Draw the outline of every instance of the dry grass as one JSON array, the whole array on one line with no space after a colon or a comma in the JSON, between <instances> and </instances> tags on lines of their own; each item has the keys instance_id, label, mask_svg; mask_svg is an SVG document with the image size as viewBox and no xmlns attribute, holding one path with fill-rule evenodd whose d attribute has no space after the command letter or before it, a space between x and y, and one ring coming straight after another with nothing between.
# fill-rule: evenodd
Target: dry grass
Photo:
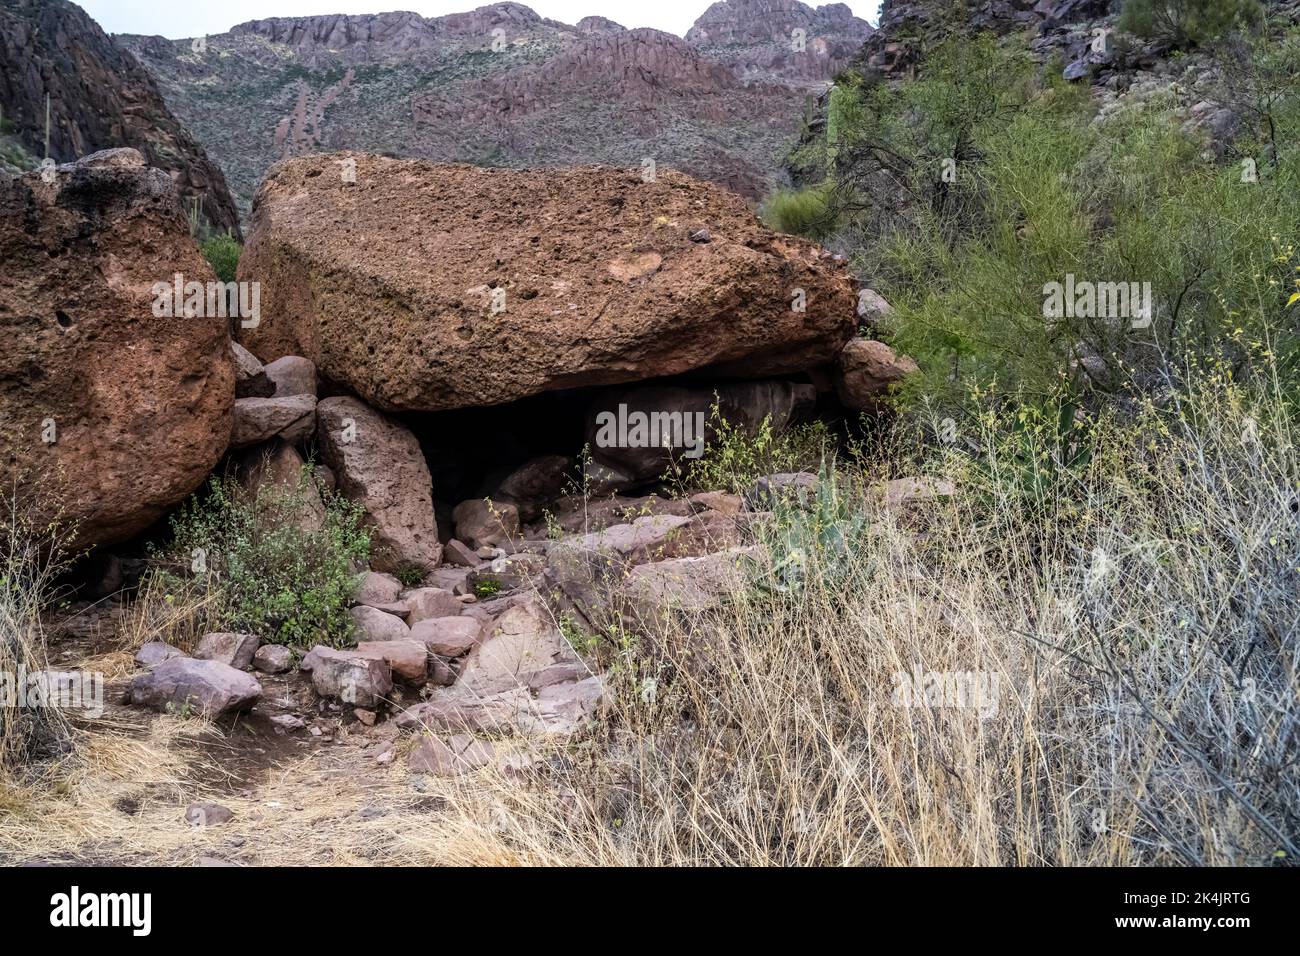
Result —
<instances>
[{"instance_id":1,"label":"dry grass","mask_svg":"<svg viewBox=\"0 0 1300 956\"><path fill-rule=\"evenodd\" d=\"M485 856L553 864L1246 865L1295 860L1300 829L1300 594L1300 532L1295 507L1300 478L1291 412L1278 395L1254 395L1213 377L1179 405L1097 430L1091 462L1042 483L1026 482L1022 446L1008 447L1001 424L989 421L981 463L953 458L946 466L964 492L952 501L924 506L924 534L915 534L915 520L878 506L846 569L813 554L807 588L777 599L747 589L722 613L680 625L651 653L621 657L616 713L596 736L544 771L531 786L486 775L458 795L456 815L473 823ZM898 705L896 675L915 670L996 678L996 708ZM1050 455L1030 459L1041 476L1050 470Z\"/></svg>"},{"instance_id":2,"label":"dry grass","mask_svg":"<svg viewBox=\"0 0 1300 956\"><path fill-rule=\"evenodd\" d=\"M129 735L100 732L40 786L7 787L0 797L0 853L7 857L192 862L203 856L278 864L805 865L1259 865L1294 860L1300 823L1299 465L1292 412L1281 399L1210 378L1181 403L1097 428L1092 459L1072 470L1054 469L1051 439L1009 442L1002 422L986 421L980 461L953 455L933 463L960 488L953 499L892 511L868 494L851 496L869 517L845 561L812 549L805 586L783 594L741 587L721 612L676 623L656 640L612 648L607 659L616 696L609 718L583 740L545 743L526 777L488 770L452 781L409 775L402 755L382 767L360 740L283 763L248 789L214 784L220 746L194 736L192 725L160 717ZM901 706L898 674L916 671L996 679L992 699ZM190 831L182 819L185 802L209 796L235 810L235 820L210 830ZM120 799L148 795L132 815L121 812ZM867 478L840 470L851 492Z\"/></svg>"}]
</instances>

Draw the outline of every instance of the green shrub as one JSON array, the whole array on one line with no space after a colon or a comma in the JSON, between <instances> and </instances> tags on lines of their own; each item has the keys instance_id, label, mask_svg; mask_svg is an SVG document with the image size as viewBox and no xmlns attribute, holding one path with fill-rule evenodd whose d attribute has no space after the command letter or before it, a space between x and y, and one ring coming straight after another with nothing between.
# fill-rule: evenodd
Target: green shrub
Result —
<instances>
[{"instance_id":1,"label":"green shrub","mask_svg":"<svg viewBox=\"0 0 1300 956\"><path fill-rule=\"evenodd\" d=\"M369 533L361 527L361 507L335 495L325 498L323 517L316 503L311 467L305 468L296 486L270 485L251 495L232 479L212 479L205 498L191 498L172 519L173 540L162 556L165 574L207 574L223 594L213 626L232 631L255 633L270 643L307 646L320 642L340 646L350 642L354 625L347 609L358 583L355 567L369 559Z\"/></svg>"},{"instance_id":2,"label":"green shrub","mask_svg":"<svg viewBox=\"0 0 1300 956\"><path fill-rule=\"evenodd\" d=\"M1258 23L1262 16L1262 8L1257 0L1126 0L1118 23L1118 29L1146 38L1162 40L1180 48L1203 45L1219 38L1233 29Z\"/></svg>"},{"instance_id":3,"label":"green shrub","mask_svg":"<svg viewBox=\"0 0 1300 956\"><path fill-rule=\"evenodd\" d=\"M795 190L779 190L765 200L762 211L763 220L772 228L782 232L806 236L815 239L823 239L833 230L835 218L830 205L831 192L833 185L829 180L820 184Z\"/></svg>"},{"instance_id":4,"label":"green shrub","mask_svg":"<svg viewBox=\"0 0 1300 956\"><path fill-rule=\"evenodd\" d=\"M202 243L201 250L221 281L226 282L235 281L237 266L243 247L228 233L213 236Z\"/></svg>"},{"instance_id":5,"label":"green shrub","mask_svg":"<svg viewBox=\"0 0 1300 956\"><path fill-rule=\"evenodd\" d=\"M850 91L835 98L835 141L816 144L821 174L837 185L829 194L836 243L848 249L853 269L894 306L885 334L923 368L904 388L903 399L924 394L952 405L984 393L1034 402L1090 392L1117 394L1161 380L1189 356L1246 363L1250 343L1267 341L1289 377L1300 363L1300 331L1285 310L1293 278L1288 252L1296 243L1300 209L1300 163L1293 148L1300 125L1300 41L1242 37L1215 53L1214 80L1195 93L1240 119L1239 134L1209 151L1205 133L1187 124L1184 90L1121 99L1102 117L1085 87L1066 84L1050 69L1036 79L1018 39L956 38L932 50L917 79L873 87L849 77ZM1146 326L1128 316L1045 316L1045 288L1068 278L1096 283L1149 283L1154 315Z\"/></svg>"}]
</instances>

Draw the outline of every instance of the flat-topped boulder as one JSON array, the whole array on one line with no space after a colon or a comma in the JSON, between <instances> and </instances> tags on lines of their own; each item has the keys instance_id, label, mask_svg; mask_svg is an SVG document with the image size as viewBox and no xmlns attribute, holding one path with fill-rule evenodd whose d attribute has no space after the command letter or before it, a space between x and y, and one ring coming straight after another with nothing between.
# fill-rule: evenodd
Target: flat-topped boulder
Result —
<instances>
[{"instance_id":1,"label":"flat-topped boulder","mask_svg":"<svg viewBox=\"0 0 1300 956\"><path fill-rule=\"evenodd\" d=\"M636 381L711 367L736 377L762 377L802 370L834 360L855 330L855 283L843 263L813 243L767 230L740 196L662 167L648 183L637 170L590 167L526 170L494 169L339 153L297 157L273 166L257 196L250 240L239 265L240 279L262 284L261 322L240 332L240 340L264 362L288 355L304 355L327 378L384 410L438 410L498 404L558 389ZM704 229L710 241L692 241Z\"/></svg>"}]
</instances>

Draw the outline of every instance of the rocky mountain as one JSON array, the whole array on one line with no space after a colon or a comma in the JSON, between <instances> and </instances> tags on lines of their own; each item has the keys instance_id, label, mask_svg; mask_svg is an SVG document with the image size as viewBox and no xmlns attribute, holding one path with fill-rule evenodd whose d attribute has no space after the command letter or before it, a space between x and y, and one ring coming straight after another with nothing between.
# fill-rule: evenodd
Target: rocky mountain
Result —
<instances>
[{"instance_id":1,"label":"rocky mountain","mask_svg":"<svg viewBox=\"0 0 1300 956\"><path fill-rule=\"evenodd\" d=\"M167 107L151 75L78 7L64 0L4 0L0 8L0 132L10 135L33 157L45 156L46 97L49 103L49 158L64 163L105 148L131 147L140 151L152 166L167 170L175 181L183 203L201 201L202 216L213 228L238 230L238 216L221 170ZM11 163L21 169L27 162Z\"/></svg>"},{"instance_id":2,"label":"rocky mountain","mask_svg":"<svg viewBox=\"0 0 1300 956\"><path fill-rule=\"evenodd\" d=\"M821 91L873 30L840 3L814 9L796 0L727 0L711 5L684 39L652 29L627 29L603 17L587 17L574 26L543 18L522 4L506 2L433 19L406 12L265 19L241 24L222 35L183 41L130 35L118 38L155 78L167 101L224 168L242 213L247 214L255 188L272 162L309 152L356 149L409 157L515 167L596 163L674 167L756 198L781 177L780 161L799 129L808 99Z\"/></svg>"}]
</instances>

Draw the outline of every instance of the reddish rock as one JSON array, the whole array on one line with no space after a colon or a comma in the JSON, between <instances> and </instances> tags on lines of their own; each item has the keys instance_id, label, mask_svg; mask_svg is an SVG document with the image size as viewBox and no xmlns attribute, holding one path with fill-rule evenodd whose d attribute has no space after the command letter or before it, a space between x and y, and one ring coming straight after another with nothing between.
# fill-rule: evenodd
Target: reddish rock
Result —
<instances>
[{"instance_id":1,"label":"reddish rock","mask_svg":"<svg viewBox=\"0 0 1300 956\"><path fill-rule=\"evenodd\" d=\"M421 621L411 628L411 638L423 642L430 653L449 658L458 657L472 649L478 642L482 634L481 623L469 616L452 617L430 618Z\"/></svg>"},{"instance_id":2,"label":"reddish rock","mask_svg":"<svg viewBox=\"0 0 1300 956\"><path fill-rule=\"evenodd\" d=\"M251 666L255 654L260 644L260 640L255 634L225 633L225 632L206 634L201 637L194 654L195 659L217 660L237 669L243 670Z\"/></svg>"},{"instance_id":3,"label":"reddish rock","mask_svg":"<svg viewBox=\"0 0 1300 956\"><path fill-rule=\"evenodd\" d=\"M371 606L359 605L350 609L350 614L354 621L361 641L387 641L404 639L410 636L410 630L400 617L385 612Z\"/></svg>"},{"instance_id":4,"label":"reddish rock","mask_svg":"<svg viewBox=\"0 0 1300 956\"><path fill-rule=\"evenodd\" d=\"M253 658L253 666L256 670L270 674L278 674L288 672L292 667L293 654L289 648L281 645L267 644L258 648Z\"/></svg>"},{"instance_id":5,"label":"reddish rock","mask_svg":"<svg viewBox=\"0 0 1300 956\"><path fill-rule=\"evenodd\" d=\"M317 438L325 461L335 473L341 494L362 505L372 532L372 565L376 570L396 572L411 568L432 569L440 562L441 554L431 495L432 479L417 438L405 427L350 397L331 397L317 404Z\"/></svg>"},{"instance_id":6,"label":"reddish rock","mask_svg":"<svg viewBox=\"0 0 1300 956\"><path fill-rule=\"evenodd\" d=\"M391 575L374 572L365 572L360 577L359 585L353 600L353 604L366 605L373 607L397 601L402 589L401 585L397 578Z\"/></svg>"},{"instance_id":7,"label":"reddish rock","mask_svg":"<svg viewBox=\"0 0 1300 956\"><path fill-rule=\"evenodd\" d=\"M770 232L740 197L666 169L647 183L638 172L595 167L527 170L491 169L357 155L357 183L343 183L338 173L340 154L297 157L273 167L259 192L251 237L240 264L240 278L263 283L262 323L241 333L241 341L264 361L295 353L313 360L322 374L385 410L434 410L496 404L556 389L631 381L726 364L734 374L758 377L799 370L833 359L854 331L855 293L847 267L810 242ZM711 242L691 242L689 232L707 226Z\"/></svg>"},{"instance_id":8,"label":"reddish rock","mask_svg":"<svg viewBox=\"0 0 1300 956\"><path fill-rule=\"evenodd\" d=\"M403 594L403 600L409 608L407 623L413 627L422 621L431 618L439 618L459 615L462 605L451 592L440 588L429 587L412 590Z\"/></svg>"},{"instance_id":9,"label":"reddish rock","mask_svg":"<svg viewBox=\"0 0 1300 956\"><path fill-rule=\"evenodd\" d=\"M77 528L77 546L110 544L141 532L200 485L226 450L230 437L235 379L226 318L158 317L154 284L171 282L178 272L186 281L215 282L215 276L192 239L171 178L161 170L148 168L135 150L118 150L55 169L47 183L39 173L0 179L0 320L6 331L0 354L0 485L42 489L61 499L61 524Z\"/></svg>"},{"instance_id":10,"label":"reddish rock","mask_svg":"<svg viewBox=\"0 0 1300 956\"><path fill-rule=\"evenodd\" d=\"M427 676L428 650L422 641L411 639L397 639L380 641L361 641L355 650L358 655L377 658L387 663L394 675L408 682L422 683Z\"/></svg>"},{"instance_id":11,"label":"reddish rock","mask_svg":"<svg viewBox=\"0 0 1300 956\"><path fill-rule=\"evenodd\" d=\"M471 546L480 549L486 546L497 546L519 535L520 528L520 518L518 509L514 504L503 501L487 501L483 499L469 499L458 504L453 511L457 537Z\"/></svg>"},{"instance_id":12,"label":"reddish rock","mask_svg":"<svg viewBox=\"0 0 1300 956\"><path fill-rule=\"evenodd\" d=\"M834 377L835 388L841 402L850 409L861 411L871 411L881 407L881 400L886 397L891 387L900 383L908 376L918 371L918 366L910 357L898 354L883 342L858 338L847 344L837 360Z\"/></svg>"}]
</instances>

